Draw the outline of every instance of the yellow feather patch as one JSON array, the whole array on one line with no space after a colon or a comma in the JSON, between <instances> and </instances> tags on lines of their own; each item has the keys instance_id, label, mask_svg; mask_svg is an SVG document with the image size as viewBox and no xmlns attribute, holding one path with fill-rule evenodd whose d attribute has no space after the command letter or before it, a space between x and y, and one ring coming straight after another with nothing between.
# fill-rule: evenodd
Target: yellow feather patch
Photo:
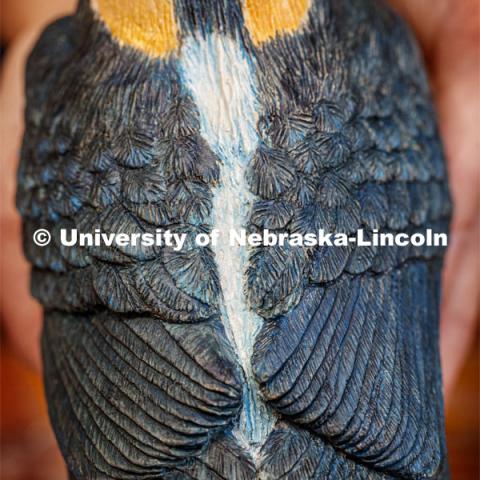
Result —
<instances>
[{"instance_id":1,"label":"yellow feather patch","mask_svg":"<svg viewBox=\"0 0 480 480\"><path fill-rule=\"evenodd\" d=\"M173 0L94 0L93 4L100 17L104 22L114 38L123 45L127 45L138 49L150 56L163 57L178 47L177 28L174 9Z\"/></svg>"},{"instance_id":2,"label":"yellow feather patch","mask_svg":"<svg viewBox=\"0 0 480 480\"><path fill-rule=\"evenodd\" d=\"M310 0L245 0L244 7L244 15L247 28L252 38L253 42L257 45L267 40L272 39L278 34L289 33L297 31L300 27L310 7Z\"/></svg>"}]
</instances>

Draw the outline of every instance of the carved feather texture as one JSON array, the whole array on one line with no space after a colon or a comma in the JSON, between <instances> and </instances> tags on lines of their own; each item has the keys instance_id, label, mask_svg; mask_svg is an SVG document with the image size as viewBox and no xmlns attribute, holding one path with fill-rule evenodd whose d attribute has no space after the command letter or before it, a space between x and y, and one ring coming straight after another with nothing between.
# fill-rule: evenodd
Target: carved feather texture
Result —
<instances>
[{"instance_id":1,"label":"carved feather texture","mask_svg":"<svg viewBox=\"0 0 480 480\"><path fill-rule=\"evenodd\" d=\"M241 375L230 348L223 339L222 327L215 321L192 327L167 326L158 320L138 317L122 320L107 313L90 316L70 316L53 312L47 316L43 338L47 387L50 393L50 413L65 453L70 456L70 467L79 478L96 478L96 471L103 478L149 478L153 475L160 475L168 465L182 463L201 452L209 437L230 423L239 409L241 397Z\"/></svg>"},{"instance_id":2,"label":"carved feather texture","mask_svg":"<svg viewBox=\"0 0 480 480\"><path fill-rule=\"evenodd\" d=\"M435 311L429 304L437 302L429 294L436 281L438 267L431 271L424 265L415 263L384 275L346 278L328 287L308 289L299 304L286 315L267 323L258 338L254 359L255 371L268 401L286 417L318 434L349 455L375 467L397 474L414 477L423 473L434 475L440 467L441 436L432 432L439 432L438 399L439 391L434 388L436 373L431 367L437 356L426 357L425 351L432 352L437 335L426 327Z\"/></svg>"},{"instance_id":3,"label":"carved feather texture","mask_svg":"<svg viewBox=\"0 0 480 480\"><path fill-rule=\"evenodd\" d=\"M263 318L251 361L266 409L276 423L263 445L247 445L237 434L245 401L246 372L221 316L225 307L215 251L188 243L180 252L164 246L64 247L58 242L60 228L121 233L155 232L157 228L192 234L210 232L216 192L222 187L224 161L202 135L202 113L183 82L176 53L159 61L117 44L83 0L76 15L48 27L28 61L26 128L16 203L24 219L24 248L32 269L32 292L46 309L43 343L47 397L54 428L72 479L185 479L210 480L448 478L445 448L437 339L440 267L444 250L430 247L259 247L248 250L246 272L239 272L250 312ZM361 227L369 239L376 230L391 232L447 232L451 207L442 150L421 59L407 29L389 10L370 0L313 0L300 30L254 47L243 21L241 2L208 0L197 6L183 0L175 0L181 39L206 38L213 32L236 42L252 69L258 122L248 127L258 136L255 149L240 173L248 186L245 224L249 232L271 229L278 233L354 232ZM30 239L36 228L48 228L54 236L48 248L37 247ZM241 110L232 125L244 123Z\"/></svg>"}]
</instances>

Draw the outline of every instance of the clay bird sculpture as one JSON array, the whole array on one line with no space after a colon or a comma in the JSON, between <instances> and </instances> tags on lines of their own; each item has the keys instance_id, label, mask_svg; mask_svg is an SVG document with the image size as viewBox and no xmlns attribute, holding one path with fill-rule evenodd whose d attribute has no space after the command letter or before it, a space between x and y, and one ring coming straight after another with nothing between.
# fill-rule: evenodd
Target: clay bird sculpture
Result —
<instances>
[{"instance_id":1,"label":"clay bird sculpture","mask_svg":"<svg viewBox=\"0 0 480 480\"><path fill-rule=\"evenodd\" d=\"M44 374L50 418L72 479L226 479L230 480L385 479L441 479L448 478L438 346L439 294L443 247L422 246L232 246L223 241L202 248L190 239L195 234L246 228L248 232L356 232L448 232L450 204L443 153L424 68L414 39L405 24L381 2L372 0L81 0L76 14L53 23L42 35L28 61L26 127L19 172L17 203L24 220L24 250L32 266L32 294L43 304L45 313L43 337ZM189 234L185 247L130 245L64 246L59 239L61 229L113 233L154 232L159 229ZM40 248L30 238L38 227L52 232L52 243Z\"/></svg>"}]
</instances>

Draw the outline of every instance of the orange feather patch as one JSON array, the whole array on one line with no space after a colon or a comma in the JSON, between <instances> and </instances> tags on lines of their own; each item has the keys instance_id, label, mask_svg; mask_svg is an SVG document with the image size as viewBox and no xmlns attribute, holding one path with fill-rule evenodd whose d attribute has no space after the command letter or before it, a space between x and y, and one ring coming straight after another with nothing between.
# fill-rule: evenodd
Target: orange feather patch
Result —
<instances>
[{"instance_id":1,"label":"orange feather patch","mask_svg":"<svg viewBox=\"0 0 480 480\"><path fill-rule=\"evenodd\" d=\"M178 47L177 28L174 9L173 0L95 0L94 7L114 38L122 44L134 47L151 56L163 57Z\"/></svg>"},{"instance_id":2,"label":"orange feather patch","mask_svg":"<svg viewBox=\"0 0 480 480\"><path fill-rule=\"evenodd\" d=\"M298 30L301 26L310 6L310 0L245 0L244 7L244 15L247 28L255 44L257 45L284 33L292 33Z\"/></svg>"}]
</instances>

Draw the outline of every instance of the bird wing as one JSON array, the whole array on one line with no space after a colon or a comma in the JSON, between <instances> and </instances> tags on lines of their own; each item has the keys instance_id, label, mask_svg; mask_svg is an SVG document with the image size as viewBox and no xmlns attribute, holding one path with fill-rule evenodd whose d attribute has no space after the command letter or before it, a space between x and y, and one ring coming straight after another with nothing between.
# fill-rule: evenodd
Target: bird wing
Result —
<instances>
[{"instance_id":1,"label":"bird wing","mask_svg":"<svg viewBox=\"0 0 480 480\"><path fill-rule=\"evenodd\" d=\"M251 254L247 282L250 305L265 321L256 341L253 358L254 371L265 400L283 419L262 449L266 478L365 478L387 476L436 478L445 471L445 447L438 343L439 285L443 248L427 246L364 247L349 243L345 246L295 247L290 246L256 247ZM389 11L371 2L330 2L312 7L302 35L282 37L258 51L261 96L265 113L260 123L265 139L252 164L249 183L260 199L253 205L250 224L252 233L268 228L280 233L335 232L349 235L361 228L369 239L376 232L447 232L450 204L443 155L426 80L417 49L404 24Z\"/></svg>"},{"instance_id":2,"label":"bird wing","mask_svg":"<svg viewBox=\"0 0 480 480\"><path fill-rule=\"evenodd\" d=\"M198 133L198 119L189 99L180 93L176 73L167 61L148 62L139 53L116 46L100 24L87 17L93 14L83 7L76 16L57 21L44 32L28 61L26 127L18 178L17 205L24 219L24 243L26 255L32 266L32 292L45 307L45 323L42 341L46 387L51 420L72 477L77 478L195 478L199 475L218 475L225 479L232 468L246 478L252 465L232 440L216 439L236 419L242 402L242 374L218 316L219 287L211 250L197 247L191 242L178 253L174 248L153 246L64 246L60 240L60 231L77 229L79 233L156 233L157 229L188 233L206 231L210 209L210 188L218 176L216 161ZM32 233L40 227L52 232L52 243L42 248L32 241ZM89 24L91 29L86 36L84 26Z\"/></svg>"}]
</instances>

